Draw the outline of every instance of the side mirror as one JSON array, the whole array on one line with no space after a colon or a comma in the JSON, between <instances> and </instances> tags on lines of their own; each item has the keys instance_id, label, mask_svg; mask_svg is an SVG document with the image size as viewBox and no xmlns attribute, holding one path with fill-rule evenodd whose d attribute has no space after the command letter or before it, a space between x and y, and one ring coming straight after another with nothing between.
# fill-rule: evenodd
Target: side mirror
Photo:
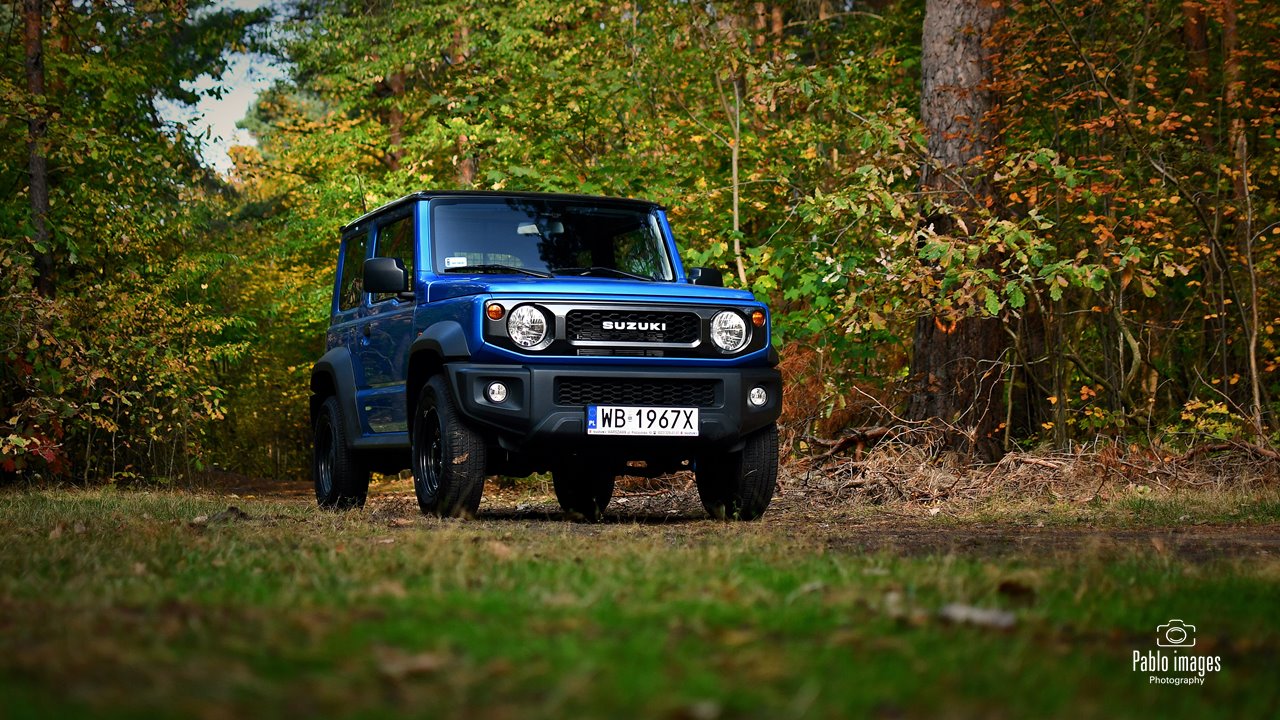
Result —
<instances>
[{"instance_id":1,"label":"side mirror","mask_svg":"<svg viewBox=\"0 0 1280 720\"><path fill-rule=\"evenodd\" d=\"M688 270L687 276L689 284L698 285L720 287L724 286L722 273L719 269L713 268L692 268Z\"/></svg>"},{"instance_id":2,"label":"side mirror","mask_svg":"<svg viewBox=\"0 0 1280 720\"><path fill-rule=\"evenodd\" d=\"M408 275L403 262L400 258L386 257L375 257L365 261L363 267L363 288L365 292L376 294L398 294L408 291Z\"/></svg>"}]
</instances>

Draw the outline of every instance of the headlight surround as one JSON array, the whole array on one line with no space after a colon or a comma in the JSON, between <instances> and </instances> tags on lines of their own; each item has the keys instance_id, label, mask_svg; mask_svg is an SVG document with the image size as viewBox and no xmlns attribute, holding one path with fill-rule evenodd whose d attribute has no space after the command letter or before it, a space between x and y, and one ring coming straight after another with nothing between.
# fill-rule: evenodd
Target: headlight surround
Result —
<instances>
[{"instance_id":1,"label":"headlight surround","mask_svg":"<svg viewBox=\"0 0 1280 720\"><path fill-rule=\"evenodd\" d=\"M545 313L534 305L521 305L510 312L507 321L507 332L512 341L524 348L535 348L546 340L550 324Z\"/></svg>"},{"instance_id":2,"label":"headlight surround","mask_svg":"<svg viewBox=\"0 0 1280 720\"><path fill-rule=\"evenodd\" d=\"M732 311L727 310L717 313L711 320L710 336L716 347L723 352L732 353L741 350L747 343L749 339L747 324L741 315Z\"/></svg>"}]
</instances>

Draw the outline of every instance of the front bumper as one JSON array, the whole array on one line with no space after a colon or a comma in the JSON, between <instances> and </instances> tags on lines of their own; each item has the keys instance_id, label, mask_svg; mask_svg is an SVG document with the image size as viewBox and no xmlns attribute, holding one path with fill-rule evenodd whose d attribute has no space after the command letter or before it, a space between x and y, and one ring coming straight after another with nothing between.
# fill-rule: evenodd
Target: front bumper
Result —
<instances>
[{"instance_id":1,"label":"front bumper","mask_svg":"<svg viewBox=\"0 0 1280 720\"><path fill-rule=\"evenodd\" d=\"M644 453L685 454L712 449L733 451L740 448L744 437L775 422L781 412L782 386L780 373L775 368L737 368L704 370L680 367L645 369L626 367L447 364L446 368L461 411L475 426L496 432L500 445L508 450L537 455L628 448ZM586 431L586 404L678 406L699 408L699 434L697 438L589 436ZM496 380L506 384L508 392L504 403L493 403L486 396L486 388ZM762 407L753 407L747 401L747 393L757 385L766 389L768 399ZM696 393L682 394L695 387Z\"/></svg>"}]
</instances>

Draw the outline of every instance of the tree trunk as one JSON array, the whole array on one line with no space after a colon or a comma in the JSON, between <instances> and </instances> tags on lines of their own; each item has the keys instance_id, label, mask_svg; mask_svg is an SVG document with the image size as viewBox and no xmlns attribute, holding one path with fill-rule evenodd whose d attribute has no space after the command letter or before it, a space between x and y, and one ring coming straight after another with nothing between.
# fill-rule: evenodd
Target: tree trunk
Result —
<instances>
[{"instance_id":1,"label":"tree trunk","mask_svg":"<svg viewBox=\"0 0 1280 720\"><path fill-rule=\"evenodd\" d=\"M747 287L741 242L740 203L741 195L740 168L742 98L737 76L732 81L734 93L734 102L731 108L726 107L732 133L731 166L733 240L733 248L737 273L741 287Z\"/></svg>"},{"instance_id":2,"label":"tree trunk","mask_svg":"<svg viewBox=\"0 0 1280 720\"><path fill-rule=\"evenodd\" d=\"M1265 439L1266 432L1263 420L1260 373L1258 363L1259 294L1257 269L1255 265L1254 252L1253 209L1249 186L1248 145L1240 106L1242 86L1237 11L1235 0L1223 0L1223 35L1225 102L1229 122L1228 142L1233 161L1233 193L1236 216L1235 231L1236 249L1244 257L1249 290L1249 307L1245 319L1250 385L1250 412L1255 434L1260 440Z\"/></svg>"},{"instance_id":3,"label":"tree trunk","mask_svg":"<svg viewBox=\"0 0 1280 720\"><path fill-rule=\"evenodd\" d=\"M388 77L386 83L388 90L391 106L388 112L388 139L389 149L385 157L385 163L390 170L397 171L401 168L401 163L404 153L404 127L405 117L400 105L403 101L406 88L406 78L403 71L397 71Z\"/></svg>"},{"instance_id":4,"label":"tree trunk","mask_svg":"<svg viewBox=\"0 0 1280 720\"><path fill-rule=\"evenodd\" d=\"M457 140L457 153L455 157L457 186L461 188L468 188L474 186L477 173L477 157L470 145L470 140L466 134L461 134ZM460 65L468 60L471 54L470 37L470 28L465 18L460 18L453 34L451 51L453 59L451 66Z\"/></svg>"},{"instance_id":5,"label":"tree trunk","mask_svg":"<svg viewBox=\"0 0 1280 720\"><path fill-rule=\"evenodd\" d=\"M1242 90L1237 11L1235 0L1223 0L1223 74L1225 109L1228 119L1228 149L1233 158L1233 196L1237 206L1236 231L1237 248L1243 252L1243 239L1249 235L1247 224L1250 219L1244 211L1248 199L1247 178L1247 142L1244 131L1244 122L1241 116L1240 97Z\"/></svg>"},{"instance_id":6,"label":"tree trunk","mask_svg":"<svg viewBox=\"0 0 1280 720\"><path fill-rule=\"evenodd\" d=\"M36 274L36 288L42 296L51 297L55 290L53 271L54 265L47 217L49 212L48 167L43 144L47 129L47 115L44 107L45 77L43 46L44 22L43 0L24 0L25 27L24 40L26 81L31 105L28 123L28 140L30 217Z\"/></svg>"},{"instance_id":7,"label":"tree trunk","mask_svg":"<svg viewBox=\"0 0 1280 720\"><path fill-rule=\"evenodd\" d=\"M991 185L982 166L982 158L992 147L994 139L991 116L994 105L990 56L984 45L1002 11L993 0L927 0L923 32L921 116L927 132L930 160L922 177L922 190L943 196L957 215L932 215L924 220L938 233L959 237L978 227L973 210L993 204ZM960 452L990 460L1002 452L997 433L1005 415L1000 383L1005 373L1008 341L1000 319L981 317L961 318L952 322L928 315L916 321L912 367L913 392L908 401L907 414L910 419L938 421L946 425L947 445Z\"/></svg>"},{"instance_id":8,"label":"tree trunk","mask_svg":"<svg viewBox=\"0 0 1280 720\"><path fill-rule=\"evenodd\" d=\"M463 134L458 137L457 145L458 151L456 156L457 160L457 182L459 187L466 188L470 187L474 184L477 169L475 158L471 151L468 136Z\"/></svg>"},{"instance_id":9,"label":"tree trunk","mask_svg":"<svg viewBox=\"0 0 1280 720\"><path fill-rule=\"evenodd\" d=\"M1187 53L1189 69L1188 86L1194 93L1197 100L1204 100L1208 85L1209 60L1205 13L1202 5L1196 0L1186 0L1182 3L1183 21L1183 38Z\"/></svg>"}]
</instances>

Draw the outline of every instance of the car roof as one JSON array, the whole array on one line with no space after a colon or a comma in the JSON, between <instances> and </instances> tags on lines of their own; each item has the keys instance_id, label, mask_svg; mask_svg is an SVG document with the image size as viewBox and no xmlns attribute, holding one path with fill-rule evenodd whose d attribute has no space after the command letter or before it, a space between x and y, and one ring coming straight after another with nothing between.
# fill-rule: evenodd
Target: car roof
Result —
<instances>
[{"instance_id":1,"label":"car roof","mask_svg":"<svg viewBox=\"0 0 1280 720\"><path fill-rule=\"evenodd\" d=\"M365 223L375 217L393 210L398 207L414 201L448 198L516 198L614 204L628 204L657 209L662 208L660 204L647 200L575 194L510 191L459 190L424 190L409 194L387 203L342 226L339 230L344 234L349 230Z\"/></svg>"}]
</instances>

